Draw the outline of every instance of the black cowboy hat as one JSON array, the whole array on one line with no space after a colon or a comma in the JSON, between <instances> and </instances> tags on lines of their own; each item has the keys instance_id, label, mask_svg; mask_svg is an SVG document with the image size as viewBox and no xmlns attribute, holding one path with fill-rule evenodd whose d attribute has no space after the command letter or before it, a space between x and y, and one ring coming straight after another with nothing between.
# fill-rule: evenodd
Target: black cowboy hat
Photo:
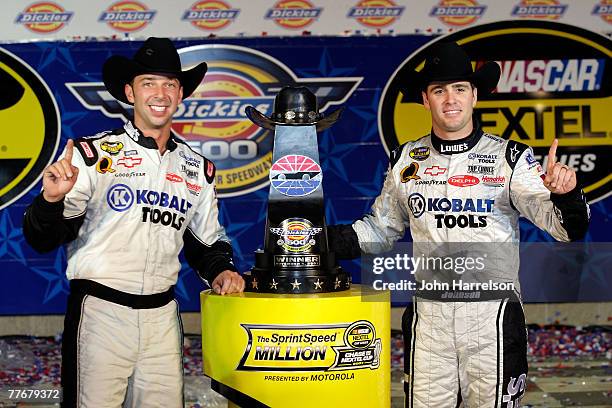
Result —
<instances>
[{"instance_id":1,"label":"black cowboy hat","mask_svg":"<svg viewBox=\"0 0 612 408\"><path fill-rule=\"evenodd\" d=\"M126 97L124 88L135 76L146 73L167 75L178 78L183 88L183 100L191 95L200 84L207 70L207 64L203 62L188 70L182 72L179 55L171 40L166 38L149 37L131 59L121 56L112 56L105 61L103 68L103 80L107 90L118 100L131 105Z\"/></svg>"},{"instance_id":2,"label":"black cowboy hat","mask_svg":"<svg viewBox=\"0 0 612 408\"><path fill-rule=\"evenodd\" d=\"M343 108L338 109L324 117L318 110L316 97L307 87L300 87L286 86L281 89L275 97L274 106L274 113L269 117L260 112L252 106L248 106L245 111L248 118L257 125L263 128L274 130L276 125L302 126L307 125L315 125L317 131L323 131L329 127L338 120Z\"/></svg>"},{"instance_id":3,"label":"black cowboy hat","mask_svg":"<svg viewBox=\"0 0 612 408\"><path fill-rule=\"evenodd\" d=\"M454 42L441 42L433 46L426 57L424 66L421 71L399 71L398 77L403 87L402 91L403 97L401 102L412 102L423 103L421 92L425 90L430 83L437 82L469 81L477 88L479 97L490 93L496 88L501 72L499 65L491 61L487 61L474 72L470 58L464 50Z\"/></svg>"}]
</instances>

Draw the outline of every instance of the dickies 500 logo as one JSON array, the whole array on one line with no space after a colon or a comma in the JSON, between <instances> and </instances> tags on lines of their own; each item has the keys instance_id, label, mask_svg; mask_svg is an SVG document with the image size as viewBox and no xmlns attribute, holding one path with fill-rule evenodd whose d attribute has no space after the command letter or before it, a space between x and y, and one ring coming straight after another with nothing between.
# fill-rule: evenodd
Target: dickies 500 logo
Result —
<instances>
[{"instance_id":1,"label":"dickies 500 logo","mask_svg":"<svg viewBox=\"0 0 612 408\"><path fill-rule=\"evenodd\" d=\"M274 132L254 125L245 115L246 106L251 105L268 115L272 113L274 98L279 89L286 85L305 86L318 95L319 110L324 113L330 106L344 103L361 81L362 77L322 78L299 78L280 61L260 51L239 46L217 44L213 45L200 45L179 49L183 70L204 61L208 62L208 71L202 83L191 96L180 104L173 118L173 132L183 139L196 151L214 162L216 167L216 187L220 197L239 196L269 185L269 171L272 165L272 147ZM101 97L105 90L103 83L68 83L68 87L87 109L100 110L107 116L127 119L132 116L129 107Z\"/></svg>"},{"instance_id":2,"label":"dickies 500 logo","mask_svg":"<svg viewBox=\"0 0 612 408\"><path fill-rule=\"evenodd\" d=\"M149 10L144 4L134 1L120 1L112 5L105 11L101 14L98 21L106 23L113 29L123 32L134 32L142 29L148 25L153 19L157 11L153 10Z\"/></svg>"},{"instance_id":3,"label":"dickies 500 logo","mask_svg":"<svg viewBox=\"0 0 612 408\"><path fill-rule=\"evenodd\" d=\"M485 131L524 142L534 147L535 156L545 167L548 148L556 136L559 140L558 160L576 170L581 184L590 203L610 195L612 188L612 180L608 158L612 156L611 140L612 130L609 114L612 109L612 99L610 88L612 72L609 62L612 55L612 42L606 37L577 27L546 21L514 21L488 24L463 30L444 37L441 41L456 41L469 53L475 66L489 60L497 61L501 65L502 73L495 93L479 100L474 113ZM408 57L390 78L382 94L379 109L379 127L386 150L429 133L431 126L430 114L419 104L402 101L401 85L398 74L401 70L404 74L421 68L432 41Z\"/></svg>"},{"instance_id":4,"label":"dickies 500 logo","mask_svg":"<svg viewBox=\"0 0 612 408\"><path fill-rule=\"evenodd\" d=\"M0 136L0 209L6 207L30 190L40 178L44 169L53 159L57 150L60 137L59 112L49 89L45 83L31 67L14 55L0 48L0 87L2 94L0 101L0 122L4 128Z\"/></svg>"},{"instance_id":5,"label":"dickies 500 logo","mask_svg":"<svg viewBox=\"0 0 612 408\"><path fill-rule=\"evenodd\" d=\"M52 33L58 31L66 25L75 13L67 11L58 4L51 2L39 2L30 5L22 12L18 14L15 23L22 24L31 31L42 34Z\"/></svg>"}]
</instances>

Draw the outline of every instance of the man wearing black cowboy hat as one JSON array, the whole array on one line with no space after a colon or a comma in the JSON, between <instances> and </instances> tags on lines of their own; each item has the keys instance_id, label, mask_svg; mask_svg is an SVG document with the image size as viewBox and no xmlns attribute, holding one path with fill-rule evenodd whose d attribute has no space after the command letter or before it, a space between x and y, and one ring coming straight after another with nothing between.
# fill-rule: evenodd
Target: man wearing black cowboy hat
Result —
<instances>
[{"instance_id":1,"label":"man wearing black cowboy hat","mask_svg":"<svg viewBox=\"0 0 612 408\"><path fill-rule=\"evenodd\" d=\"M202 63L186 71L182 70L178 53L169 39L149 38L131 59L119 56L110 57L103 66L103 78L108 91L118 100L134 106L134 120L121 128L68 142L62 158L44 170L42 192L27 209L24 220L24 236L37 251L49 251L63 244L67 246L67 274L71 288L66 315L62 346L62 369L63 407L143 407L150 406L183 407L182 332L174 288L181 265L177 257L182 247L188 262L217 293L223 294L244 291L244 282L233 266L231 245L218 219L217 199L214 189L215 169L213 163L189 148L186 143L171 134L171 121L179 103L199 86L206 71L206 64Z\"/></svg>"},{"instance_id":2,"label":"man wearing black cowboy hat","mask_svg":"<svg viewBox=\"0 0 612 408\"><path fill-rule=\"evenodd\" d=\"M557 141L550 148L546 174L534 158L531 147L484 132L471 115L479 96L486 95L495 89L500 73L497 63L489 62L474 72L469 56L455 43L440 42L427 57L421 72L403 72L404 84L403 101L422 103L431 113L432 129L430 134L398 147L391 154L389 170L381 192L368 215L350 225L328 227L331 248L337 255L349 258L391 249L395 241L403 238L406 227L410 226L415 257L432 249L451 248L458 252L477 250L497 258L485 260L483 270L469 276L477 279L471 282L457 269L450 268L453 282L482 283L489 279L494 287L505 287L511 290L491 290L477 284L478 291L450 286L441 290L417 290L413 304L404 315L403 324L405 351L405 386L407 407L455 407L462 400L467 407L518 407L525 390L527 368L526 353L527 340L518 279L519 214L525 217L560 241L581 240L588 227L588 207L577 184L575 172L555 160ZM443 270L416 269L417 288L441 278ZM493 248L484 243L496 243Z\"/></svg>"}]
</instances>

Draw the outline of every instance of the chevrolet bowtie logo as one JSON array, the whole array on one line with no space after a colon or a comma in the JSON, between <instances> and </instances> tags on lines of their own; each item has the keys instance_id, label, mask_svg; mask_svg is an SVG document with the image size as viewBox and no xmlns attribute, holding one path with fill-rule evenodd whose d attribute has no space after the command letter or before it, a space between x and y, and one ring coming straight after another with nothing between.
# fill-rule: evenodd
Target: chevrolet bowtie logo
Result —
<instances>
[{"instance_id":1,"label":"chevrolet bowtie logo","mask_svg":"<svg viewBox=\"0 0 612 408\"><path fill-rule=\"evenodd\" d=\"M121 157L117 162L117 164L123 166L127 168L131 168L141 164L142 160L142 158L125 157Z\"/></svg>"},{"instance_id":2,"label":"chevrolet bowtie logo","mask_svg":"<svg viewBox=\"0 0 612 408\"><path fill-rule=\"evenodd\" d=\"M427 168L424 173L432 176L436 176L442 174L444 174L447 170L447 168L442 168L437 166L433 166Z\"/></svg>"}]
</instances>

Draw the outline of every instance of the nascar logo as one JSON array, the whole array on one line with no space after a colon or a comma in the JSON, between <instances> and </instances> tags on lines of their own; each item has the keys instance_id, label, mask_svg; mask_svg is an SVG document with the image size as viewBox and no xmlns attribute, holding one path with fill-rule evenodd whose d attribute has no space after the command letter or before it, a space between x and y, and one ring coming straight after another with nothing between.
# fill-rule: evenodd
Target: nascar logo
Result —
<instances>
[{"instance_id":1,"label":"nascar logo","mask_svg":"<svg viewBox=\"0 0 612 408\"><path fill-rule=\"evenodd\" d=\"M362 77L318 78L300 79L283 63L262 52L245 47L215 44L211 45L200 45L178 50L185 70L205 60L208 64L208 71L203 81L190 98L180 104L174 116L172 131L183 139L196 151L214 162L216 167L216 187L220 197L226 197L243 195L268 185L270 168L272 164L272 148L274 132L260 128L251 122L244 114L246 106L250 105L267 114L272 113L275 94L285 85L306 86L317 96L320 111L324 112L332 106L344 103L361 81ZM101 83L70 83L66 84L78 100L88 109L100 111L108 117L126 120L132 116L132 107L118 102L111 97Z\"/></svg>"},{"instance_id":2,"label":"nascar logo","mask_svg":"<svg viewBox=\"0 0 612 408\"><path fill-rule=\"evenodd\" d=\"M19 13L15 21L16 24L22 24L28 29L34 32L44 34L58 31L66 25L75 13L72 12L68 12L58 4L51 2L43 2L39 3L35 3L29 6L21 13Z\"/></svg>"},{"instance_id":3,"label":"nascar logo","mask_svg":"<svg viewBox=\"0 0 612 408\"><path fill-rule=\"evenodd\" d=\"M189 9L185 11L181 20L190 22L193 26L203 30L209 31L222 29L235 20L240 12L240 9L233 9L225 2L218 0L204 0L196 3Z\"/></svg>"},{"instance_id":4,"label":"nascar logo","mask_svg":"<svg viewBox=\"0 0 612 408\"><path fill-rule=\"evenodd\" d=\"M534 18L556 20L564 15L568 6L560 4L557 0L523 0L513 8L511 15L515 17L526 18Z\"/></svg>"},{"instance_id":5,"label":"nascar logo","mask_svg":"<svg viewBox=\"0 0 612 408\"><path fill-rule=\"evenodd\" d=\"M106 23L113 29L123 32L133 32L144 28L147 24L151 22L156 14L156 10L149 10L144 4L134 1L120 1L112 5L104 12L100 16L98 21Z\"/></svg>"},{"instance_id":6,"label":"nascar logo","mask_svg":"<svg viewBox=\"0 0 612 408\"><path fill-rule=\"evenodd\" d=\"M301 29L309 25L314 21L318 19L323 9L320 7L315 7L313 4L306 0L281 0L276 3L273 8L269 9L265 15L265 19L270 19L280 26L289 29Z\"/></svg>"},{"instance_id":7,"label":"nascar logo","mask_svg":"<svg viewBox=\"0 0 612 408\"><path fill-rule=\"evenodd\" d=\"M593 91L601 89L605 65L605 59L552 59L550 60L532 60L500 61L502 73L497 88L497 93L536 92L542 91L547 92Z\"/></svg>"},{"instance_id":8,"label":"nascar logo","mask_svg":"<svg viewBox=\"0 0 612 408\"><path fill-rule=\"evenodd\" d=\"M439 4L433 7L429 16L436 17L444 23L451 26L465 26L473 23L485 13L487 7L479 4L475 1L471 0L441 0Z\"/></svg>"},{"instance_id":9,"label":"nascar logo","mask_svg":"<svg viewBox=\"0 0 612 408\"><path fill-rule=\"evenodd\" d=\"M356 19L358 22L367 27L380 28L390 25L398 19L404 11L405 7L396 5L392 0L362 0L355 6L350 9L347 17Z\"/></svg>"}]
</instances>

